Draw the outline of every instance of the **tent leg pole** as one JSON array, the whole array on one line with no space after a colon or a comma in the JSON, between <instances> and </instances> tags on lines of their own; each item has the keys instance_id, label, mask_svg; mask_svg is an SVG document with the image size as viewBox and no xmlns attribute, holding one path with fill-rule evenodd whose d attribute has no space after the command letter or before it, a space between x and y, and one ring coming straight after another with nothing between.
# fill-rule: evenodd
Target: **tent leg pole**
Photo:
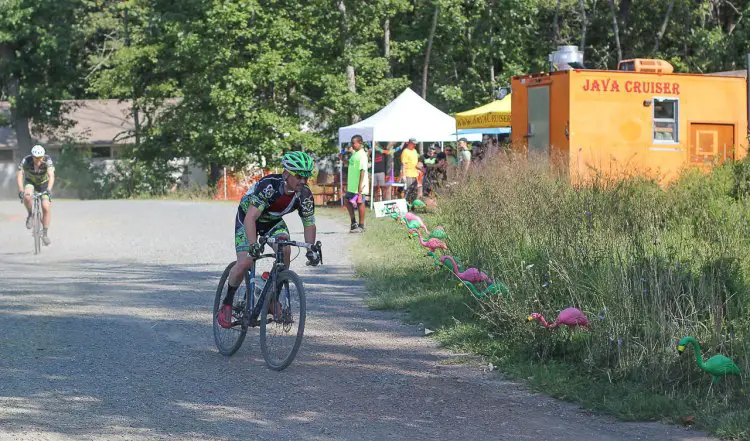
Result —
<instances>
[{"instance_id":1,"label":"tent leg pole","mask_svg":"<svg viewBox=\"0 0 750 441\"><path fill-rule=\"evenodd\" d=\"M370 195L370 207L371 211L374 211L374 198L375 194L374 185L374 170L375 154L376 142L373 136L371 148L372 150L371 159L371 173L370 180L371 178Z\"/></svg>"},{"instance_id":2,"label":"tent leg pole","mask_svg":"<svg viewBox=\"0 0 750 441\"><path fill-rule=\"evenodd\" d=\"M338 188L338 196L340 200L340 206L344 207L343 198L343 193L344 195L343 188L343 160L344 162L343 156L340 160L339 170L340 180ZM339 145L339 149L341 152L341 145Z\"/></svg>"}]
</instances>

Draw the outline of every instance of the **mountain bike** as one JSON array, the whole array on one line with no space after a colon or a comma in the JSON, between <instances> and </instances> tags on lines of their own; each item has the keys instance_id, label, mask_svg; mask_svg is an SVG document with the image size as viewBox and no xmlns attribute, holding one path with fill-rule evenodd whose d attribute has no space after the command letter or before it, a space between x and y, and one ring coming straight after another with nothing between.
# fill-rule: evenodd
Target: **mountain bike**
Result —
<instances>
[{"instance_id":1,"label":"mountain bike","mask_svg":"<svg viewBox=\"0 0 750 441\"><path fill-rule=\"evenodd\" d=\"M50 194L46 191L42 192L34 192L32 196L32 235L34 239L34 255L41 253L42 224L42 213L41 200L42 196Z\"/></svg>"},{"instance_id":2,"label":"mountain bike","mask_svg":"<svg viewBox=\"0 0 750 441\"><path fill-rule=\"evenodd\" d=\"M281 371L292 363L302 343L306 314L306 299L304 287L298 275L285 267L283 260L283 251L286 246L293 246L315 251L323 264L321 244L318 240L315 244L291 241L284 237L275 238L264 236L258 239L262 253L266 245L276 245L276 252L267 254L261 254L245 275L243 281L236 291L232 307L232 326L228 328L220 327L218 320L218 315L227 291L229 273L236 262L230 263L223 272L217 288L213 310L213 329L216 346L222 355L231 356L241 347L249 327L260 327L260 348L267 366L274 370ZM256 287L256 263L263 258L273 258L274 262L265 284L262 288Z\"/></svg>"}]
</instances>

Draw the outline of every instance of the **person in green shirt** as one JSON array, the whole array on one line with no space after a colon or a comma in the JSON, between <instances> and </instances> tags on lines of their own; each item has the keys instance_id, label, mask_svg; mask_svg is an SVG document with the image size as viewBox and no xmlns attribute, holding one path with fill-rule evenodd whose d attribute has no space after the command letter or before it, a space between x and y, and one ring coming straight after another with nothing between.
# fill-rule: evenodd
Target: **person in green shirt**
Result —
<instances>
[{"instance_id":1,"label":"person in green shirt","mask_svg":"<svg viewBox=\"0 0 750 441\"><path fill-rule=\"evenodd\" d=\"M446 178L448 182L454 182L457 177L458 167L459 163L456 157L454 148L450 146L445 146L446 164Z\"/></svg>"},{"instance_id":2,"label":"person in green shirt","mask_svg":"<svg viewBox=\"0 0 750 441\"><path fill-rule=\"evenodd\" d=\"M366 151L362 148L363 140L360 135L354 135L351 139L351 143L352 153L348 163L347 187L347 191L344 196L344 202L350 217L351 224L350 229L350 233L361 233L365 231L365 197L368 193L368 159ZM354 208L358 208L359 219L359 223L356 222Z\"/></svg>"}]
</instances>

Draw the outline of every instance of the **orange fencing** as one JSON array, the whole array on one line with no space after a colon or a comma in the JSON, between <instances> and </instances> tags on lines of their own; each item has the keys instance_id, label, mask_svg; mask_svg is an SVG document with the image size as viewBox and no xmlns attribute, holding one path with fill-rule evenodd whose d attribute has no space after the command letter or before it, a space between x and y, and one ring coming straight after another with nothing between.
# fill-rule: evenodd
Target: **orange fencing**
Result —
<instances>
[{"instance_id":1,"label":"orange fencing","mask_svg":"<svg viewBox=\"0 0 750 441\"><path fill-rule=\"evenodd\" d=\"M232 200L239 201L251 186L263 177L271 173L271 170L258 169L250 173L227 173L220 178L216 185L216 192L214 198L216 200Z\"/></svg>"}]
</instances>

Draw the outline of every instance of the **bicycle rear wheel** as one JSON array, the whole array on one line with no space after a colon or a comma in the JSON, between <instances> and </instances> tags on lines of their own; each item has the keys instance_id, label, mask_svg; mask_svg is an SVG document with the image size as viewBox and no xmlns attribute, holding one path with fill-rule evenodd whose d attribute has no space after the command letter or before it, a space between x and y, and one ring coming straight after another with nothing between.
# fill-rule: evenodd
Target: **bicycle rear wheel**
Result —
<instances>
[{"instance_id":1,"label":"bicycle rear wheel","mask_svg":"<svg viewBox=\"0 0 750 441\"><path fill-rule=\"evenodd\" d=\"M34 242L34 254L39 254L41 251L41 237L42 231L40 203L36 199L33 204L32 215L32 231Z\"/></svg>"},{"instance_id":2,"label":"bicycle rear wheel","mask_svg":"<svg viewBox=\"0 0 750 441\"><path fill-rule=\"evenodd\" d=\"M290 365L294 359L302 343L306 316L306 299L303 285L297 274L288 270L279 272L276 289L268 294L261 311L260 340L261 351L268 367L274 370L281 371ZM265 319L272 313L273 319Z\"/></svg>"},{"instance_id":3,"label":"bicycle rear wheel","mask_svg":"<svg viewBox=\"0 0 750 441\"><path fill-rule=\"evenodd\" d=\"M246 305L250 300L249 292L248 290L250 285L247 275L236 291L233 301L233 326L230 328L224 328L219 325L218 316L221 307L226 296L228 285L227 281L230 271L237 262L232 262L225 269L220 279L216 292L213 310L213 330L215 343L219 351L222 355L229 356L233 355L241 346L246 335L249 324Z\"/></svg>"}]
</instances>

